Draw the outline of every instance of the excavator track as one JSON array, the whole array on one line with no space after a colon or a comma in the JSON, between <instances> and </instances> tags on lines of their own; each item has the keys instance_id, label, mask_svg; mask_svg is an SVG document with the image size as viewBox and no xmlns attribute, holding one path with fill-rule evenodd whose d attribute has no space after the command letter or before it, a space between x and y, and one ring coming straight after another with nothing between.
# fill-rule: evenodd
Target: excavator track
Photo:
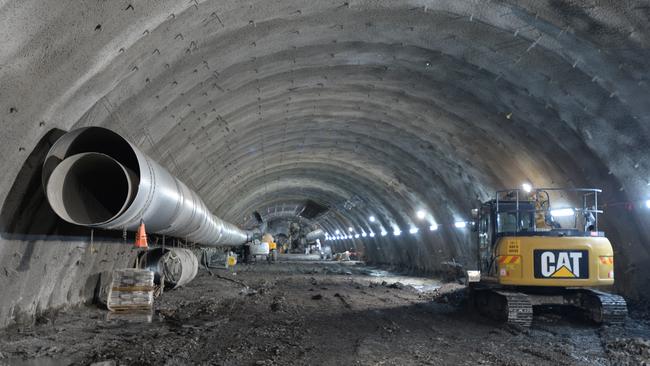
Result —
<instances>
[{"instance_id":1,"label":"excavator track","mask_svg":"<svg viewBox=\"0 0 650 366\"><path fill-rule=\"evenodd\" d=\"M522 293L502 290L481 289L475 291L475 305L480 312L496 320L503 321L509 324L517 325L523 327L530 327L533 319L533 309L532 304L528 296Z\"/></svg>"},{"instance_id":2,"label":"excavator track","mask_svg":"<svg viewBox=\"0 0 650 366\"><path fill-rule=\"evenodd\" d=\"M533 308L529 298L526 294L516 292L500 291L495 291L506 299L506 307L505 311L507 315L507 324L513 324L524 327L530 327L533 319Z\"/></svg>"},{"instance_id":3,"label":"excavator track","mask_svg":"<svg viewBox=\"0 0 650 366\"><path fill-rule=\"evenodd\" d=\"M594 290L583 290L582 293L583 297L582 306L591 316L592 320L598 323L602 323L612 325L619 325L624 323L627 316L627 304L623 297L617 295Z\"/></svg>"}]
</instances>

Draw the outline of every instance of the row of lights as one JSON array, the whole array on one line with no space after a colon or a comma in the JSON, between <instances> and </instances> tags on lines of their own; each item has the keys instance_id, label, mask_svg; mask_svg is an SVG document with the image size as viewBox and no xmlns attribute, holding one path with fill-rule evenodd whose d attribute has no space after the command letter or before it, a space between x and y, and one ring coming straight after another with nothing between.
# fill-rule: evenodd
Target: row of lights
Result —
<instances>
[{"instance_id":1,"label":"row of lights","mask_svg":"<svg viewBox=\"0 0 650 366\"><path fill-rule=\"evenodd\" d=\"M363 238L369 237L372 238L376 236L375 232L366 233L364 230L360 233L353 234L351 233L355 231L353 227L349 227L348 230L350 234L342 234L340 230L335 231L334 235L327 234L325 240L340 240L358 238L362 237ZM454 223L454 227L458 229L462 229L467 227L467 222L461 221ZM412 225L409 229L409 233L414 235L419 232L419 228ZM429 226L429 231L437 231L439 227L438 223L434 223ZM402 234L402 230L398 227L396 227L393 232L393 236L399 236ZM388 234L387 230L382 229L379 236L387 236Z\"/></svg>"},{"instance_id":2,"label":"row of lights","mask_svg":"<svg viewBox=\"0 0 650 366\"><path fill-rule=\"evenodd\" d=\"M349 234L341 233L340 230L336 230L334 235L326 234L326 240L338 240L369 237L373 238L376 234L372 231L367 234L363 229L361 233L352 234L355 230L351 226L348 229ZM418 220L423 220L429 216L425 210L418 210L415 214ZM462 229L466 228L468 223L464 221L458 221L454 223L454 227L458 229ZM432 220L432 221L429 227L429 231L438 231L439 225ZM421 230L415 226L411 226L409 229L409 233L413 235L417 234ZM403 233L399 227L395 227L393 231L393 236L399 236ZM374 223L378 220L372 215L367 218L370 223ZM379 235L383 236L387 236L388 232L383 227Z\"/></svg>"}]
</instances>

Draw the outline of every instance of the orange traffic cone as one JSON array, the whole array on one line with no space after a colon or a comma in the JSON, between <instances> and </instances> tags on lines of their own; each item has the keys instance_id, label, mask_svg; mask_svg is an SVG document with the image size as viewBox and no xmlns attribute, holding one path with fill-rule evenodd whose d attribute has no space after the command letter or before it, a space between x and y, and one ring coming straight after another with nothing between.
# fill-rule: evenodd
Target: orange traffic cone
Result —
<instances>
[{"instance_id":1,"label":"orange traffic cone","mask_svg":"<svg viewBox=\"0 0 650 366\"><path fill-rule=\"evenodd\" d=\"M135 244L134 247L137 248L148 248L148 244L147 237L145 229L145 226L143 221L142 220L136 234Z\"/></svg>"}]
</instances>

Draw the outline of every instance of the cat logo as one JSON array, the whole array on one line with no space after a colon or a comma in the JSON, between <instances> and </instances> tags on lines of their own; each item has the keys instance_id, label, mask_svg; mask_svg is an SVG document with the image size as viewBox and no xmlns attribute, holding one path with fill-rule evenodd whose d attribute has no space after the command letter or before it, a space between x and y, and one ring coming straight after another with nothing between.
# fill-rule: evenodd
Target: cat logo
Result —
<instances>
[{"instance_id":1,"label":"cat logo","mask_svg":"<svg viewBox=\"0 0 650 366\"><path fill-rule=\"evenodd\" d=\"M589 275L588 262L588 252L585 250L576 250L572 251L562 250L534 250L534 270L535 278L556 279L587 279Z\"/></svg>"}]
</instances>

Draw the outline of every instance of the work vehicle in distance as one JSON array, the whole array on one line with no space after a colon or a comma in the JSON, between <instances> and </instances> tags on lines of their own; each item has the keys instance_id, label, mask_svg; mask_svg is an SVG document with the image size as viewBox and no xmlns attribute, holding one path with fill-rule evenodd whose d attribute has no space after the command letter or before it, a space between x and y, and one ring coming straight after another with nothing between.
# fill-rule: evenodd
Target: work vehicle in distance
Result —
<instances>
[{"instance_id":1,"label":"work vehicle in distance","mask_svg":"<svg viewBox=\"0 0 650 366\"><path fill-rule=\"evenodd\" d=\"M614 258L612 245L598 226L598 215L603 212L598 207L598 195L603 191L595 189L539 188L527 191L520 189L497 191L495 198L482 204L480 208L473 210L477 235L479 271L467 271L471 301L478 311L493 318L526 327L531 325L533 317L533 305L570 305L582 309L597 323L619 324L624 322L627 314L626 301L620 296L596 289L614 285Z\"/></svg>"}]
</instances>

